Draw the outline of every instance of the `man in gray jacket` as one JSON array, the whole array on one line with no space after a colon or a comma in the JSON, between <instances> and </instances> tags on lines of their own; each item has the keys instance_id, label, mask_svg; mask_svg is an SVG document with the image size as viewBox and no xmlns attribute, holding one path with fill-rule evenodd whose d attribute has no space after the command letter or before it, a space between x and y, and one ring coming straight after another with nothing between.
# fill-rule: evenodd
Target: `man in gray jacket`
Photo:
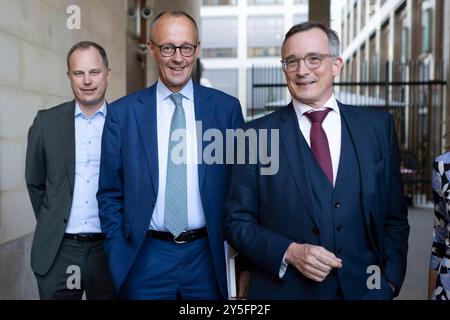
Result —
<instances>
[{"instance_id":1,"label":"man in gray jacket","mask_svg":"<svg viewBox=\"0 0 450 320\"><path fill-rule=\"evenodd\" d=\"M102 132L106 113L105 94L110 77L110 71L105 50L95 42L84 41L74 45L67 54L68 75L75 99L49 109L39 111L29 131L26 159L26 183L37 222L33 242L31 256L31 266L36 276L41 299L81 299L84 292L87 299L114 299L114 289L108 268L103 246L104 237L101 232L96 195L98 184Z\"/></svg>"}]
</instances>

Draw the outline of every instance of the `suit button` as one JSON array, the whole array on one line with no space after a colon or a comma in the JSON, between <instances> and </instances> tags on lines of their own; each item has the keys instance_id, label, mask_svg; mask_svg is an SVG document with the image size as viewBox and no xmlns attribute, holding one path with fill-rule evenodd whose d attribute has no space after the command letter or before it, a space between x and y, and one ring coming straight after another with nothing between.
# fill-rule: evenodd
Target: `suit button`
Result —
<instances>
[{"instance_id":1,"label":"suit button","mask_svg":"<svg viewBox=\"0 0 450 320\"><path fill-rule=\"evenodd\" d=\"M340 203L341 202L337 201L334 203L334 207L336 208L340 208Z\"/></svg>"},{"instance_id":2,"label":"suit button","mask_svg":"<svg viewBox=\"0 0 450 320\"><path fill-rule=\"evenodd\" d=\"M318 235L320 231L317 227L314 227L312 230L312 232L316 235Z\"/></svg>"},{"instance_id":3,"label":"suit button","mask_svg":"<svg viewBox=\"0 0 450 320\"><path fill-rule=\"evenodd\" d=\"M63 221L66 225L68 221L67 218L64 218Z\"/></svg>"},{"instance_id":4,"label":"suit button","mask_svg":"<svg viewBox=\"0 0 450 320\"><path fill-rule=\"evenodd\" d=\"M152 201L152 207L155 207L156 203L155 201Z\"/></svg>"},{"instance_id":5,"label":"suit button","mask_svg":"<svg viewBox=\"0 0 450 320\"><path fill-rule=\"evenodd\" d=\"M338 248L340 249L336 249L338 250L336 251L339 256L342 252L342 248Z\"/></svg>"},{"instance_id":6,"label":"suit button","mask_svg":"<svg viewBox=\"0 0 450 320\"><path fill-rule=\"evenodd\" d=\"M342 229L343 227L340 223L336 228L336 229L339 233Z\"/></svg>"}]
</instances>

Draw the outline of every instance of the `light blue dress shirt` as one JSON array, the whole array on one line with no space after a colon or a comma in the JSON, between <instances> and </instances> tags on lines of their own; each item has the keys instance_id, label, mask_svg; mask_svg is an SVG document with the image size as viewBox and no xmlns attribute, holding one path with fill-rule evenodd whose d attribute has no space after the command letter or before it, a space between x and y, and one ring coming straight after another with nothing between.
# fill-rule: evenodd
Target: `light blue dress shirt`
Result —
<instances>
[{"instance_id":1,"label":"light blue dress shirt","mask_svg":"<svg viewBox=\"0 0 450 320\"><path fill-rule=\"evenodd\" d=\"M200 192L198 174L198 165L199 161L197 151L197 130L195 116L193 84L191 79L182 89L179 93L183 95L182 103L186 118L187 174L187 185L188 225L187 230L197 229L205 226L206 224ZM171 121L175 106L169 97L173 92L168 89L159 79L156 87L157 105L158 159L158 172L159 176L158 193L156 203L152 217L150 227L151 230L167 231L164 222L166 181L167 171L167 164L169 137Z\"/></svg>"},{"instance_id":2,"label":"light blue dress shirt","mask_svg":"<svg viewBox=\"0 0 450 320\"><path fill-rule=\"evenodd\" d=\"M100 233L101 231L96 195L98 188L102 133L106 115L106 102L92 115L88 117L81 110L78 104L76 104L75 111L75 178L73 199L68 224L66 229L66 233Z\"/></svg>"}]
</instances>

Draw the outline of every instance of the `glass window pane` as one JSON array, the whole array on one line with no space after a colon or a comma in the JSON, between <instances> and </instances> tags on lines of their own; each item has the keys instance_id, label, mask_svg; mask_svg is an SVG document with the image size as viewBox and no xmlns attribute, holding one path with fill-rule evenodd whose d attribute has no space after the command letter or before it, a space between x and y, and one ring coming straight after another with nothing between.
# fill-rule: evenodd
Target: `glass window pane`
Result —
<instances>
[{"instance_id":1,"label":"glass window pane","mask_svg":"<svg viewBox=\"0 0 450 320\"><path fill-rule=\"evenodd\" d=\"M249 16L248 19L247 31L248 41L248 57L260 57L279 56L282 41L284 37L283 26L284 25L283 16Z\"/></svg>"},{"instance_id":2,"label":"glass window pane","mask_svg":"<svg viewBox=\"0 0 450 320\"><path fill-rule=\"evenodd\" d=\"M308 15L306 14L294 14L293 19L294 26L296 24L298 24L308 21Z\"/></svg>"},{"instance_id":3,"label":"glass window pane","mask_svg":"<svg viewBox=\"0 0 450 320\"><path fill-rule=\"evenodd\" d=\"M361 29L363 29L365 25L366 11L366 0L362 0L361 3Z\"/></svg>"},{"instance_id":4,"label":"glass window pane","mask_svg":"<svg viewBox=\"0 0 450 320\"><path fill-rule=\"evenodd\" d=\"M427 9L422 15L422 53L427 53L432 51L431 48L431 35L432 15L432 11L431 9Z\"/></svg>"},{"instance_id":5,"label":"glass window pane","mask_svg":"<svg viewBox=\"0 0 450 320\"><path fill-rule=\"evenodd\" d=\"M247 116L250 116L271 111L277 108L282 107L289 103L290 99L290 96L288 97L286 88L272 85L285 83L285 78L281 66L270 67L272 66L255 66L257 67L247 69ZM254 85L258 85L261 87L254 87Z\"/></svg>"},{"instance_id":6,"label":"glass window pane","mask_svg":"<svg viewBox=\"0 0 450 320\"><path fill-rule=\"evenodd\" d=\"M204 5L202 6L209 6L226 5L236 5L236 1L238 0L203 0L202 4Z\"/></svg>"},{"instance_id":7,"label":"glass window pane","mask_svg":"<svg viewBox=\"0 0 450 320\"><path fill-rule=\"evenodd\" d=\"M353 18L353 34L352 32L353 40L357 35L357 4L356 2L353 8L352 14Z\"/></svg>"},{"instance_id":8,"label":"glass window pane","mask_svg":"<svg viewBox=\"0 0 450 320\"><path fill-rule=\"evenodd\" d=\"M408 58L408 39L409 33L408 28L404 27L402 28L401 43L401 61L404 65L407 62Z\"/></svg>"},{"instance_id":9,"label":"glass window pane","mask_svg":"<svg viewBox=\"0 0 450 320\"><path fill-rule=\"evenodd\" d=\"M238 26L236 17L215 17L213 18L203 18L201 26L201 40L202 56L203 58L226 57L237 57L237 32ZM227 33L222 31L227 30Z\"/></svg>"},{"instance_id":10,"label":"glass window pane","mask_svg":"<svg viewBox=\"0 0 450 320\"><path fill-rule=\"evenodd\" d=\"M248 0L248 5L268 5L279 4L283 4L283 0Z\"/></svg>"},{"instance_id":11,"label":"glass window pane","mask_svg":"<svg viewBox=\"0 0 450 320\"><path fill-rule=\"evenodd\" d=\"M376 13L376 0L370 0L369 9L369 15L372 16Z\"/></svg>"},{"instance_id":12,"label":"glass window pane","mask_svg":"<svg viewBox=\"0 0 450 320\"><path fill-rule=\"evenodd\" d=\"M202 78L201 80L202 84L212 87L225 92L233 96L238 97L238 69L205 69L202 74Z\"/></svg>"}]
</instances>

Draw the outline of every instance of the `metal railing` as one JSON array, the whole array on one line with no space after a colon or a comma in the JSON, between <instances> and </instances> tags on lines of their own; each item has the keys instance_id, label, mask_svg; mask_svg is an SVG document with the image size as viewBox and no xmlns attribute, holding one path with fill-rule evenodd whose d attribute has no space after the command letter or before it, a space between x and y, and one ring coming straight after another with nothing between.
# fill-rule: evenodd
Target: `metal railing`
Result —
<instances>
[{"instance_id":1,"label":"metal railing","mask_svg":"<svg viewBox=\"0 0 450 320\"><path fill-rule=\"evenodd\" d=\"M431 65L425 67L422 62L412 62L408 64L401 64L393 62L387 62L384 66L384 72L379 72L387 79L383 81L340 81L334 83L335 96L342 103L355 106L387 111L391 113L394 119L401 153L401 169L404 185L404 193L410 205L418 205L429 204L432 200L431 185L430 179L434 158L442 152L444 105L447 83L444 79L446 68L445 64L439 64L439 68L435 68L430 72ZM271 112L286 105L291 100L284 78L280 81L281 71L279 67L256 67L252 68L252 88L251 97L247 110L247 116L251 119Z\"/></svg>"}]
</instances>

